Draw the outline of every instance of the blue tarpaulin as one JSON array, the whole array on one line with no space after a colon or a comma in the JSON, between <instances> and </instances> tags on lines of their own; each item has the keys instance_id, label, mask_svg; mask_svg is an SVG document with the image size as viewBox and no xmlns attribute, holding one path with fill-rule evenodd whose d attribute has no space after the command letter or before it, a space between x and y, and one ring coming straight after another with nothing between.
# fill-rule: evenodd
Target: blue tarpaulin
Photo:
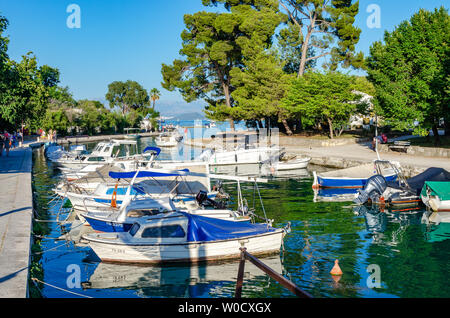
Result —
<instances>
[{"instance_id":1,"label":"blue tarpaulin","mask_svg":"<svg viewBox=\"0 0 450 318\"><path fill-rule=\"evenodd\" d=\"M195 242L225 240L251 236L273 232L277 229L271 227L266 224L254 224L247 222L237 222L201 216L189 214L190 213L183 213L189 220L187 238L187 242Z\"/></svg>"}]
</instances>

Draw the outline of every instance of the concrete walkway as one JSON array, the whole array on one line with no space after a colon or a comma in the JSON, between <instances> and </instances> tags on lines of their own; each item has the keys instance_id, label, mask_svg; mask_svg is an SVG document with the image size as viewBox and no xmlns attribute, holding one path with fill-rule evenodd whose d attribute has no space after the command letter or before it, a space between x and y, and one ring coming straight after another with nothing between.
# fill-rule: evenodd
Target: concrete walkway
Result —
<instances>
[{"instance_id":1,"label":"concrete walkway","mask_svg":"<svg viewBox=\"0 0 450 318\"><path fill-rule=\"evenodd\" d=\"M32 192L31 185L32 149L26 146L24 147L11 150L7 158L4 150L0 160L0 298L26 298L28 295L28 276L30 260L31 227L32 221Z\"/></svg>"},{"instance_id":2,"label":"concrete walkway","mask_svg":"<svg viewBox=\"0 0 450 318\"><path fill-rule=\"evenodd\" d=\"M338 168L343 168L354 165L357 162L370 162L378 158L376 152L371 149L371 143L356 143L338 146L328 147L309 147L285 145L280 142L280 146L285 148L287 152L305 155L312 157L311 163L322 164L329 163L330 166L335 166ZM419 173L430 167L439 167L450 171L450 162L449 158L439 157L430 157L414 155L410 155L405 153L395 152L379 152L380 159L385 160L398 161L402 167L412 171L410 174Z\"/></svg>"}]
</instances>

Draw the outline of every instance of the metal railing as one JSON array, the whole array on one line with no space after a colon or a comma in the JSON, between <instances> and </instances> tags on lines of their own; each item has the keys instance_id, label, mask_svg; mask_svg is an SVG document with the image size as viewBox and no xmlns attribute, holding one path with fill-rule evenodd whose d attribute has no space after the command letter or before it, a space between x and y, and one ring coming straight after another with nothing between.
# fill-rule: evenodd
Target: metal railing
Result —
<instances>
[{"instance_id":1,"label":"metal railing","mask_svg":"<svg viewBox=\"0 0 450 318\"><path fill-rule=\"evenodd\" d=\"M250 254L245 247L240 247L241 254L240 261L237 280L235 294L235 298L241 298L243 283L244 273L245 261L248 260L264 272L270 277L292 292L292 293L301 298L314 298L308 292L304 291L297 286L292 282L272 269L262 262L257 258Z\"/></svg>"}]
</instances>

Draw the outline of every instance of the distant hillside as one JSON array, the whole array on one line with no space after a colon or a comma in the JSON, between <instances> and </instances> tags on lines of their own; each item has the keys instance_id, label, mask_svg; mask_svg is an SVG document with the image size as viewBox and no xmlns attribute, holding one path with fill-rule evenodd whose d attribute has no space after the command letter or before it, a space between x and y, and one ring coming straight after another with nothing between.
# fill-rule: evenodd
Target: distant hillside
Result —
<instances>
[{"instance_id":1,"label":"distant hillside","mask_svg":"<svg viewBox=\"0 0 450 318\"><path fill-rule=\"evenodd\" d=\"M202 119L206 119L204 115L204 114L196 112L185 112L187 113L182 113L171 115L175 118L172 119L187 120L193 120Z\"/></svg>"}]
</instances>

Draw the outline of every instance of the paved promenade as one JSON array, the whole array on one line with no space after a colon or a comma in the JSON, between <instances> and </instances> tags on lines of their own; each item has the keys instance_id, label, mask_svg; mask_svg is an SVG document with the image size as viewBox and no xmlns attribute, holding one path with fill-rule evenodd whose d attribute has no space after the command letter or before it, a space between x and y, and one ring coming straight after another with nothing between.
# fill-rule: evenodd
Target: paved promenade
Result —
<instances>
[{"instance_id":1,"label":"paved promenade","mask_svg":"<svg viewBox=\"0 0 450 318\"><path fill-rule=\"evenodd\" d=\"M7 158L4 150L0 160L0 298L24 298L28 296L28 269L30 257L30 251L32 215L32 192L31 185L32 149L26 146L24 147L11 150Z\"/></svg>"}]
</instances>

